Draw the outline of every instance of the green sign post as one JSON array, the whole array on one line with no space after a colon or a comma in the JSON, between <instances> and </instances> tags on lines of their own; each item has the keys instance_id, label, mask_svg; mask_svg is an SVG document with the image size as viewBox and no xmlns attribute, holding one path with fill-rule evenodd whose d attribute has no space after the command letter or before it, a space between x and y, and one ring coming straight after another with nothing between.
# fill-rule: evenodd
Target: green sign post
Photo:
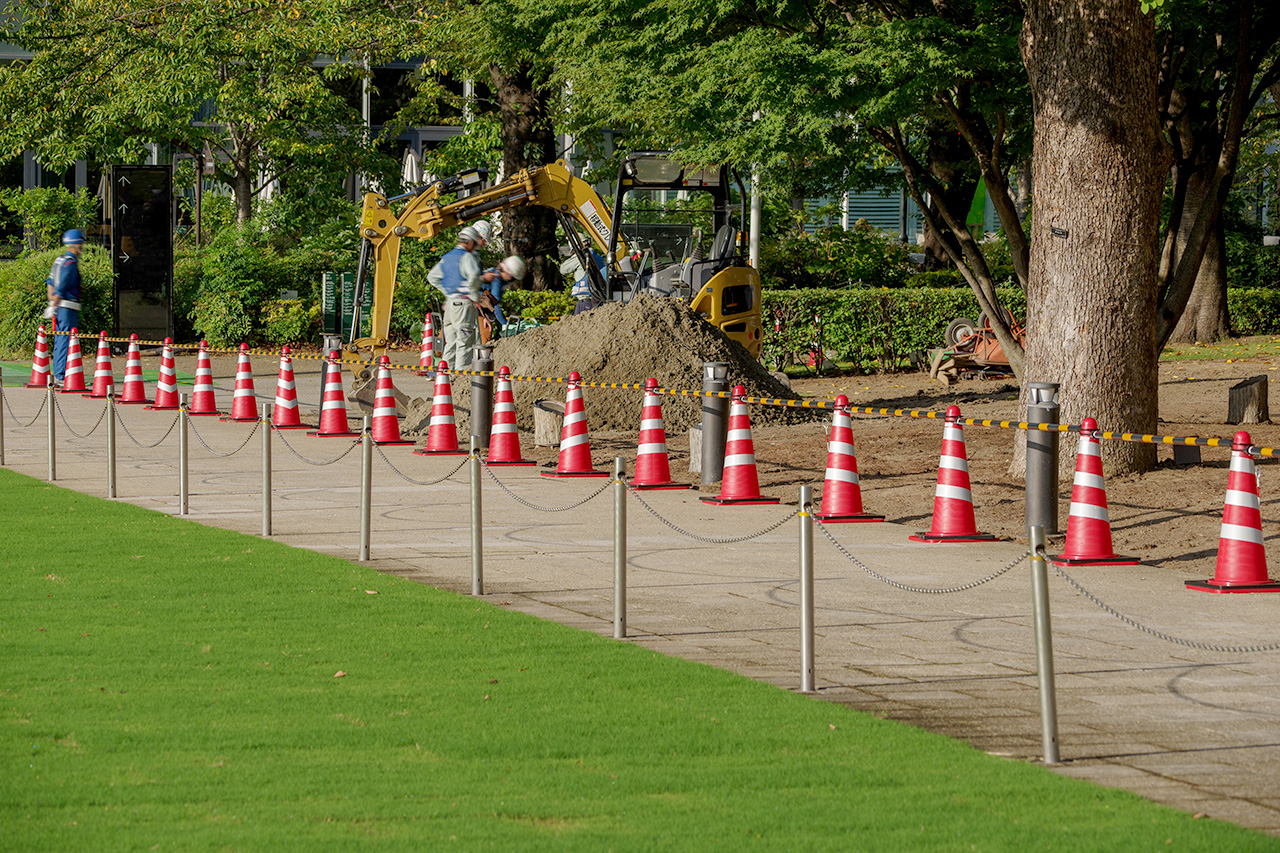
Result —
<instances>
[{"instance_id":1,"label":"green sign post","mask_svg":"<svg viewBox=\"0 0 1280 853\"><path fill-rule=\"evenodd\" d=\"M346 336L352 326L355 294L355 275L350 273L324 272L322 276L321 288L323 333ZM361 302L361 335L369 335L372 304L372 288L367 287Z\"/></svg>"}]
</instances>

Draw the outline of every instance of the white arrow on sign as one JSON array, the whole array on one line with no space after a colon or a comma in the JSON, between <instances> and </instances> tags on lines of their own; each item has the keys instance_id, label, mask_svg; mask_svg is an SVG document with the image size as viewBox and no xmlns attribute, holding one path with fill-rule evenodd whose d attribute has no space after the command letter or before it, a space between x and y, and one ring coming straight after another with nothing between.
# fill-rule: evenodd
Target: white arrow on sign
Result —
<instances>
[{"instance_id":1,"label":"white arrow on sign","mask_svg":"<svg viewBox=\"0 0 1280 853\"><path fill-rule=\"evenodd\" d=\"M123 174L118 178L118 182L122 185L129 185L130 181Z\"/></svg>"},{"instance_id":2,"label":"white arrow on sign","mask_svg":"<svg viewBox=\"0 0 1280 853\"><path fill-rule=\"evenodd\" d=\"M130 260L130 256L126 254L122 254L118 256L122 263L128 263Z\"/></svg>"},{"instance_id":3,"label":"white arrow on sign","mask_svg":"<svg viewBox=\"0 0 1280 853\"><path fill-rule=\"evenodd\" d=\"M122 214L127 212L128 207L126 203L121 203L118 209Z\"/></svg>"}]
</instances>

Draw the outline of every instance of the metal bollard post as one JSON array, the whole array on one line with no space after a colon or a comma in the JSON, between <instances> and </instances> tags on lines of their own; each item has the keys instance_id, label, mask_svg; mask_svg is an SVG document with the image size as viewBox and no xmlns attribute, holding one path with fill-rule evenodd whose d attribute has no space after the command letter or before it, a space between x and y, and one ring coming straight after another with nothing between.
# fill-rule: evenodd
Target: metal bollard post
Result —
<instances>
[{"instance_id":1,"label":"metal bollard post","mask_svg":"<svg viewBox=\"0 0 1280 853\"><path fill-rule=\"evenodd\" d=\"M615 457L614 464L614 639L624 639L627 635L626 623L627 527L625 465L623 457Z\"/></svg>"},{"instance_id":2,"label":"metal bollard post","mask_svg":"<svg viewBox=\"0 0 1280 853\"><path fill-rule=\"evenodd\" d=\"M1027 527L1040 526L1049 534L1058 533L1058 505L1059 433L1055 431L1026 430L1026 451L1025 514ZM1032 382L1028 384L1027 423L1032 424L1059 424L1059 384Z\"/></svg>"},{"instance_id":3,"label":"metal bollard post","mask_svg":"<svg viewBox=\"0 0 1280 853\"><path fill-rule=\"evenodd\" d=\"M814 594L812 492L811 486L801 486L799 498L800 505L799 522L801 639L801 691L807 693L815 692L814 633Z\"/></svg>"},{"instance_id":4,"label":"metal bollard post","mask_svg":"<svg viewBox=\"0 0 1280 853\"><path fill-rule=\"evenodd\" d=\"M470 421L470 431L472 436L477 439L479 448L488 448L492 424L493 400L493 376L471 376ZM472 369L478 372L493 372L492 345L475 345Z\"/></svg>"},{"instance_id":5,"label":"metal bollard post","mask_svg":"<svg viewBox=\"0 0 1280 853\"><path fill-rule=\"evenodd\" d=\"M372 459L371 416L365 415L363 419L361 440L362 449L361 500L360 541L358 561L368 561L370 557L371 511L371 481Z\"/></svg>"},{"instance_id":6,"label":"metal bollard post","mask_svg":"<svg viewBox=\"0 0 1280 853\"><path fill-rule=\"evenodd\" d=\"M5 404L3 386L0 382L0 466L5 465L4 454L4 421L3 410Z\"/></svg>"},{"instance_id":7,"label":"metal bollard post","mask_svg":"<svg viewBox=\"0 0 1280 853\"><path fill-rule=\"evenodd\" d=\"M188 447L187 396L185 392L179 394L179 490L179 515L187 515L189 510Z\"/></svg>"},{"instance_id":8,"label":"metal bollard post","mask_svg":"<svg viewBox=\"0 0 1280 853\"><path fill-rule=\"evenodd\" d=\"M483 563L482 516L479 444L476 435L470 438L470 457L468 461L470 480L470 517L472 576L472 596L483 596Z\"/></svg>"},{"instance_id":9,"label":"metal bollard post","mask_svg":"<svg viewBox=\"0 0 1280 853\"><path fill-rule=\"evenodd\" d=\"M1028 528L1032 551L1031 558L1037 667L1040 698L1043 758L1046 765L1059 764L1058 732L1056 709L1056 697L1049 602L1047 584L1047 568L1044 554L1045 544L1044 530L1037 525Z\"/></svg>"},{"instance_id":10,"label":"metal bollard post","mask_svg":"<svg viewBox=\"0 0 1280 853\"><path fill-rule=\"evenodd\" d=\"M269 538L272 534L272 446L271 404L262 404L260 426L263 431L262 446L262 536Z\"/></svg>"},{"instance_id":11,"label":"metal bollard post","mask_svg":"<svg viewBox=\"0 0 1280 853\"><path fill-rule=\"evenodd\" d=\"M107 498L117 498L116 435L116 408L114 394L114 385L108 385L106 389L107 421L107 494Z\"/></svg>"},{"instance_id":12,"label":"metal bollard post","mask_svg":"<svg viewBox=\"0 0 1280 853\"><path fill-rule=\"evenodd\" d=\"M47 387L47 396L48 420L47 429L48 451L48 482L56 482L56 443L55 408L56 404L54 396L55 392L51 382Z\"/></svg>"},{"instance_id":13,"label":"metal bollard post","mask_svg":"<svg viewBox=\"0 0 1280 853\"><path fill-rule=\"evenodd\" d=\"M722 480L727 432L729 399L725 397L704 397L702 401L702 444L700 482L706 484L715 483ZM706 362L704 368L703 391L707 393L720 393L729 391L728 363Z\"/></svg>"}]
</instances>

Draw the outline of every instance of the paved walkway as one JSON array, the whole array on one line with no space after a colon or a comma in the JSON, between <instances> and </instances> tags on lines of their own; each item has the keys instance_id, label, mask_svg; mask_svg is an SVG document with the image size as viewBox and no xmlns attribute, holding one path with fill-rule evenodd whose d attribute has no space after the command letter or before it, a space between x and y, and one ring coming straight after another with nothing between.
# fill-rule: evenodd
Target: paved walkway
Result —
<instances>
[{"instance_id":1,"label":"paved walkway","mask_svg":"<svg viewBox=\"0 0 1280 853\"><path fill-rule=\"evenodd\" d=\"M1141 633L1099 609L1050 573L1062 763L1054 771L1133 791L1164 804L1280 834L1280 653L1222 653L1184 647ZM1041 753L1028 563L970 591L946 595L908 593L872 578L816 534L816 675L820 698L958 737L992 753L1035 762ZM713 545L680 536L630 498L628 505L629 642L727 669L795 691L801 683L796 522L740 545ZM609 491L577 510L546 514L521 505L484 477L484 600L608 636L613 633L612 500ZM467 470L435 486L414 486L374 453L373 569L464 593L471 591ZM305 463L333 460L351 445L346 439L316 439L296 430L273 439L273 534L281 542L355 560L359 544L359 451L323 468ZM1280 641L1275 609L1280 597L1203 595L1185 591L1172 571L1138 567L1074 568L1073 577L1114 607L1168 633L1213 644L1246 646ZM262 526L260 436L229 457L216 457L239 448L254 426L194 417L190 459L190 519L258 536ZM901 583L949 587L982 578L1016 559L1025 549L1018 543L930 546L907 541L914 528L887 523L827 527L865 565ZM172 514L178 507L177 440L172 434L150 450L174 421L174 414L121 405L118 441L118 499ZM57 446L57 484L106 497L105 429L81 440L103 411L101 402L64 394ZM788 506L719 508L699 503L696 491L647 492L643 499L674 524L705 535L734 536L760 530L795 511ZM593 493L604 480L551 481L529 468L494 470L511 492L537 505L562 506ZM5 465L41 480L47 476L46 416L24 429L4 410ZM384 449L386 459L407 478L431 480L452 470L460 458L426 458L399 447ZM29 421L45 397L42 391L4 389L16 417ZM297 362L300 399L319 400L319 363ZM214 366L219 388L230 391L234 362L219 358Z\"/></svg>"}]
</instances>

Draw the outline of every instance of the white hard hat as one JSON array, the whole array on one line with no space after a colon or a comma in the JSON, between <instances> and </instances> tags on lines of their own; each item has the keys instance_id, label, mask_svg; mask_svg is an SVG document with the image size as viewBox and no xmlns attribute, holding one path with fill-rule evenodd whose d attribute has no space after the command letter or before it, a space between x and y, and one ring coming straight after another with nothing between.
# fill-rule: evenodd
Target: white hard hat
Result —
<instances>
[{"instance_id":1,"label":"white hard hat","mask_svg":"<svg viewBox=\"0 0 1280 853\"><path fill-rule=\"evenodd\" d=\"M485 220L480 220L470 226L480 239L487 243L491 241L492 228L489 222Z\"/></svg>"},{"instance_id":2,"label":"white hard hat","mask_svg":"<svg viewBox=\"0 0 1280 853\"><path fill-rule=\"evenodd\" d=\"M513 279L522 279L526 271L526 263L521 257L513 255L506 258L502 261L502 265L506 272L511 275Z\"/></svg>"},{"instance_id":3,"label":"white hard hat","mask_svg":"<svg viewBox=\"0 0 1280 853\"><path fill-rule=\"evenodd\" d=\"M457 239L459 243L466 242L476 242L478 238L476 230L472 227L468 226L461 229L458 235Z\"/></svg>"}]
</instances>

